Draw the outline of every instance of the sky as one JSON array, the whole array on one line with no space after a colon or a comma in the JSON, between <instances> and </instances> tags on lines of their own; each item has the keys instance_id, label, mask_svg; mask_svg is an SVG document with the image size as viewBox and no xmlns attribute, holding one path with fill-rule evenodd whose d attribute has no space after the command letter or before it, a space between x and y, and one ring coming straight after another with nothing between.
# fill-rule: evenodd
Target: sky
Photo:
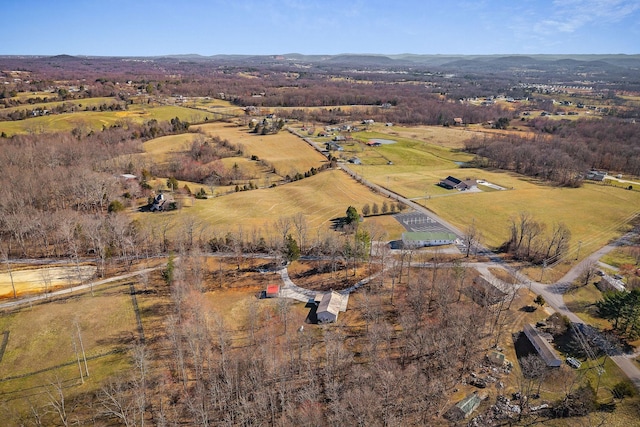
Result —
<instances>
[{"instance_id":1,"label":"sky","mask_svg":"<svg viewBox=\"0 0 640 427\"><path fill-rule=\"evenodd\" d=\"M640 54L640 0L172 0L1 0L0 10L3 17L0 55L46 55L151 56L177 54L243 54L270 55L291 53L314 54L368 53L373 54L616 54Z\"/></svg>"}]
</instances>

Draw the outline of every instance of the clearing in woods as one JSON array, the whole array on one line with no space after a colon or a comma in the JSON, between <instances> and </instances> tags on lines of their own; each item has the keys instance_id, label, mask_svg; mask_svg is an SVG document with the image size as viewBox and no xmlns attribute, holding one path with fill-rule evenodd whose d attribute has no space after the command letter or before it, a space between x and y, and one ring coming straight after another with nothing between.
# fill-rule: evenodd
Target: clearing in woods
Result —
<instances>
[{"instance_id":1,"label":"clearing in woods","mask_svg":"<svg viewBox=\"0 0 640 427\"><path fill-rule=\"evenodd\" d=\"M19 269L13 267L10 274L6 266L0 274L0 300L13 297L13 286L15 286L17 295L20 296L27 294L37 294L45 291L49 292L59 288L65 287L81 283L93 277L96 272L96 267L91 265L82 265L78 266L62 266Z\"/></svg>"}]
</instances>

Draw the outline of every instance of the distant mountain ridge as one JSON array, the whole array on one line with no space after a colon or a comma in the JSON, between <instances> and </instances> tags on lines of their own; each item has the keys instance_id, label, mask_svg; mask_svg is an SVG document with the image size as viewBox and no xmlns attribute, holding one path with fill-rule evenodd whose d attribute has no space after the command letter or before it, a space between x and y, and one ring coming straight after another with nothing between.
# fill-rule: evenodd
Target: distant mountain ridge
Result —
<instances>
[{"instance_id":1,"label":"distant mountain ridge","mask_svg":"<svg viewBox=\"0 0 640 427\"><path fill-rule=\"evenodd\" d=\"M264 55L222 54L207 56L196 54L179 54L155 56L133 56L113 57L80 55L76 56L64 54L52 56L28 56L10 55L0 56L6 60L19 59L30 61L46 61L59 64L80 63L90 61L106 61L115 59L127 61L135 60L154 61L166 63L197 63L204 64L212 62L219 63L276 65L281 64L307 64L319 67L378 69L393 68L429 68L454 72L486 72L509 71L518 72L535 71L606 72L617 72L640 71L640 55L614 54L538 54L532 55L516 54L494 55L426 55L405 53L392 55L376 54L357 54L347 53L335 55L288 53L284 54Z\"/></svg>"}]
</instances>

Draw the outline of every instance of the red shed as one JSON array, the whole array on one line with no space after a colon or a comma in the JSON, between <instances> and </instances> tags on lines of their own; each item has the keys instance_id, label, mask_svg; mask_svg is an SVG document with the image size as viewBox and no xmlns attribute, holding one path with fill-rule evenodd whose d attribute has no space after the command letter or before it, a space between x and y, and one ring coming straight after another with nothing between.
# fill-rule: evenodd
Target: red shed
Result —
<instances>
[{"instance_id":1,"label":"red shed","mask_svg":"<svg viewBox=\"0 0 640 427\"><path fill-rule=\"evenodd\" d=\"M278 296L279 292L279 285L275 284L270 284L269 286L268 284L266 291L266 295L264 295L268 298L273 298Z\"/></svg>"}]
</instances>

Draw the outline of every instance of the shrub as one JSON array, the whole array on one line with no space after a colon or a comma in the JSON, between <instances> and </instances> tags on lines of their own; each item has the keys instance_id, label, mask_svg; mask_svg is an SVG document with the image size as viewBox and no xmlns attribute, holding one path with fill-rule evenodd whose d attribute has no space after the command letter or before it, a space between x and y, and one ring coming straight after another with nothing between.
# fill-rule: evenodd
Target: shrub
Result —
<instances>
[{"instance_id":1,"label":"shrub","mask_svg":"<svg viewBox=\"0 0 640 427\"><path fill-rule=\"evenodd\" d=\"M123 204L118 200L114 200L109 204L108 208L108 212L111 213L115 213L123 211L125 208Z\"/></svg>"},{"instance_id":2,"label":"shrub","mask_svg":"<svg viewBox=\"0 0 640 427\"><path fill-rule=\"evenodd\" d=\"M626 381L622 381L613 386L612 392L613 396L618 399L622 399L625 397L631 397L635 395L635 391L634 387L630 382Z\"/></svg>"}]
</instances>

